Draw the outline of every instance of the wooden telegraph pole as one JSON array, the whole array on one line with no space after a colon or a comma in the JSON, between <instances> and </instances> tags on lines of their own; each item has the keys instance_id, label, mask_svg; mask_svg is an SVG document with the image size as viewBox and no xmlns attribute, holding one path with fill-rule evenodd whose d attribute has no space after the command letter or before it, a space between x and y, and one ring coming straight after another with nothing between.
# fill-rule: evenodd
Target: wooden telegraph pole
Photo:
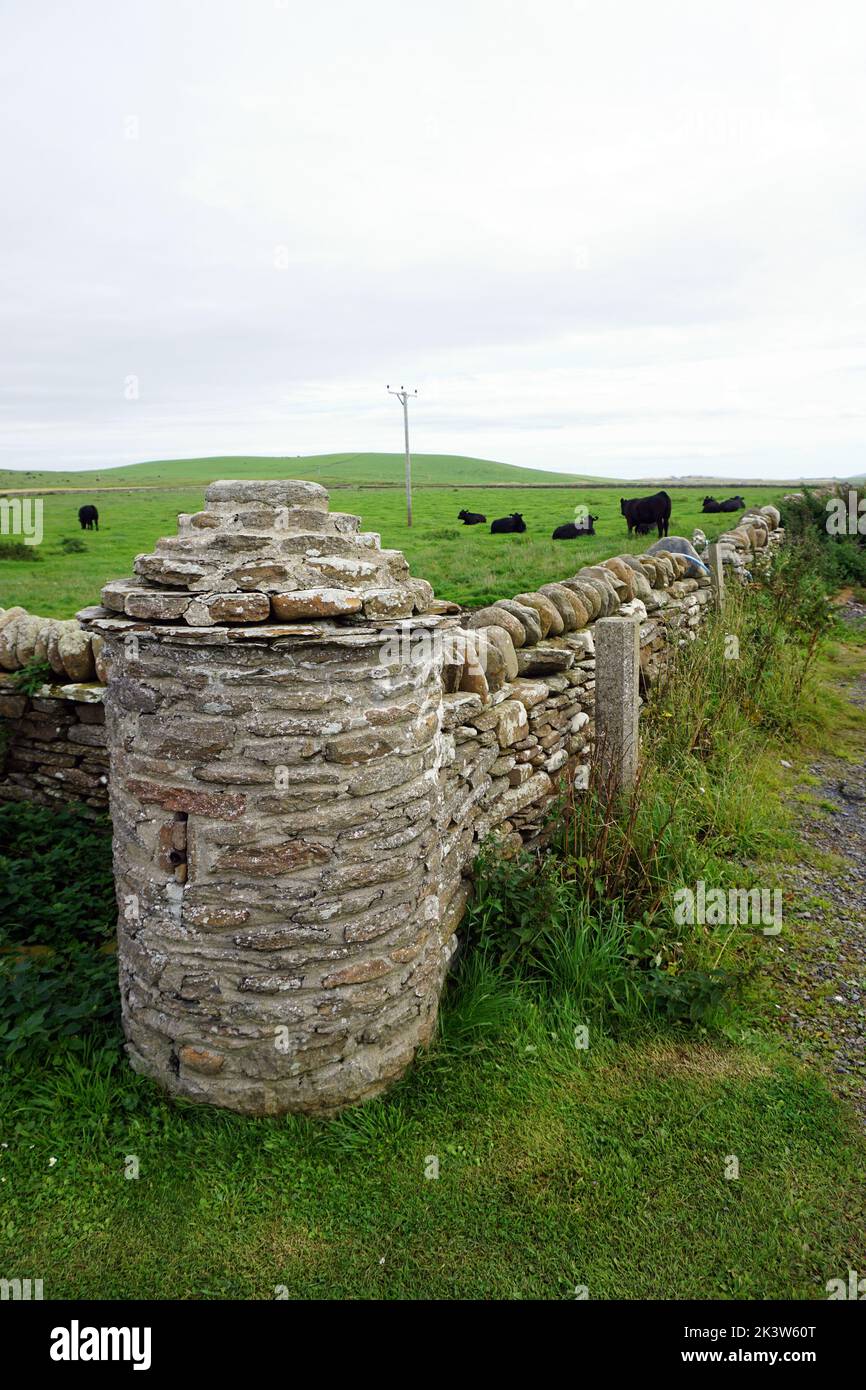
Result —
<instances>
[{"instance_id":1,"label":"wooden telegraph pole","mask_svg":"<svg viewBox=\"0 0 866 1390\"><path fill-rule=\"evenodd\" d=\"M410 396L417 397L417 390L409 391L402 385L399 390L392 390L389 385L385 385L388 393L396 396L402 405L404 416L405 464L405 480L407 511L407 526L411 528L412 524L411 469L411 462L409 440L408 411L408 400Z\"/></svg>"}]
</instances>

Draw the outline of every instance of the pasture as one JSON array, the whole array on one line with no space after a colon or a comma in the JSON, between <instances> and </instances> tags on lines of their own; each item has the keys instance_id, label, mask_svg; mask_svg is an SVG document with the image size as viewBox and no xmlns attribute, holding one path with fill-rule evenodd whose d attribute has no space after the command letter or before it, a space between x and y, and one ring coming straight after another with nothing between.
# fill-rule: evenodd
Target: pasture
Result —
<instances>
[{"instance_id":1,"label":"pasture","mask_svg":"<svg viewBox=\"0 0 866 1390\"><path fill-rule=\"evenodd\" d=\"M96 602L104 581L131 575L135 555L152 549L157 537L175 534L177 513L200 509L207 481L220 477L294 476L322 481L331 491L331 508L361 515L363 528L380 533L383 546L403 550L414 575L430 580L438 596L472 607L573 574L580 567L622 552L641 553L657 536L629 539L618 499L652 493L657 483L553 486L532 480L549 476L492 464L481 470L492 481L467 485L465 465L485 461L454 459L453 484L419 482L413 489L414 525L407 529L404 492L396 480L376 487L365 479L371 470L359 464L360 478L335 482L336 464L323 467L318 460L262 460L212 459L183 465L188 473L205 473L199 482L164 486L153 480L156 464L101 473L99 483L69 491L42 491L44 540L26 559L0 559L0 605L17 603L46 616L69 617L80 607ZM708 487L668 487L673 503L670 534L690 536L699 524L710 539L736 522L736 515L701 515L701 504ZM582 503L598 518L595 537L553 542L553 528L574 518L575 507ZM513 511L522 512L528 529L521 535L490 535L489 522ZM99 533L80 531L77 514L80 504L95 501L100 513ZM787 485L743 489L747 506L778 500ZM18 487L61 487L56 475L18 475ZM465 527L456 519L461 508L486 514L486 526ZM521 485L503 486L495 469L519 475ZM77 537L85 549L67 552L63 542ZM445 478L448 460L437 460L436 477ZM431 468L419 465L415 474L422 480L431 476Z\"/></svg>"},{"instance_id":2,"label":"pasture","mask_svg":"<svg viewBox=\"0 0 866 1390\"><path fill-rule=\"evenodd\" d=\"M7 488L100 487L131 485L142 487L168 487L205 486L211 479L241 477L268 479L296 477L319 482L325 486L403 486L405 456L401 453L341 453L306 456L218 456L144 462L112 469L46 472L0 470L0 494ZM418 486L433 487L454 485L517 486L527 482L542 485L561 485L567 482L594 481L584 474L568 475L525 468L486 459L464 456L417 453L412 456L413 479Z\"/></svg>"}]
</instances>

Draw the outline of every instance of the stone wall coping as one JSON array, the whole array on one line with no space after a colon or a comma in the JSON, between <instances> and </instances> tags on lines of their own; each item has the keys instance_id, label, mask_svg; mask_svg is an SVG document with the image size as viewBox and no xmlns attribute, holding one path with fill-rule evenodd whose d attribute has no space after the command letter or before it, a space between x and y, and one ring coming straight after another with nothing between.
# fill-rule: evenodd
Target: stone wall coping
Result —
<instances>
[{"instance_id":1,"label":"stone wall coping","mask_svg":"<svg viewBox=\"0 0 866 1390\"><path fill-rule=\"evenodd\" d=\"M102 703L106 686L99 683L73 683L48 683L41 686L26 698L49 698L62 699L82 703ZM23 694L13 685L12 673L0 673L0 691L6 693Z\"/></svg>"},{"instance_id":2,"label":"stone wall coping","mask_svg":"<svg viewBox=\"0 0 866 1390\"><path fill-rule=\"evenodd\" d=\"M58 698L79 703L102 703L106 687L98 683L68 683L64 684L48 684L39 688L35 695L42 698Z\"/></svg>"},{"instance_id":3,"label":"stone wall coping","mask_svg":"<svg viewBox=\"0 0 866 1390\"><path fill-rule=\"evenodd\" d=\"M266 623L243 625L218 625L199 627L122 617L106 609L96 613L92 608L82 610L76 615L83 628L100 636L115 637L126 632L147 635L158 639L194 645L223 645L228 642L289 645L294 641L306 643L313 639L349 645L381 641L384 634L453 628L460 624L457 617L422 614L407 618L356 621L324 620L317 622Z\"/></svg>"}]
</instances>

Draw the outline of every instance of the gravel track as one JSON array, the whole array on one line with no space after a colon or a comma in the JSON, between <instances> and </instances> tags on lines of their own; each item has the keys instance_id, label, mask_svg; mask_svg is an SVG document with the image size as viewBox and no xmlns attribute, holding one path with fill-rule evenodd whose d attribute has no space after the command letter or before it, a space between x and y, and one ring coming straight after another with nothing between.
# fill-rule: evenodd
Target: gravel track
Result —
<instances>
[{"instance_id":1,"label":"gravel track","mask_svg":"<svg viewBox=\"0 0 866 1390\"><path fill-rule=\"evenodd\" d=\"M854 1106L866 1129L866 766L853 764L826 751L813 761L808 769L821 786L803 788L823 805L804 804L798 827L806 850L811 846L823 856L831 853L843 862L838 873L828 872L825 864L814 864L805 852L800 863L783 869L786 902L791 893L795 907L786 910L786 922L773 972L778 991L780 1027L797 1055L822 1067L834 1089ZM839 614L853 626L862 626L866 619L865 605L847 603ZM846 693L853 704L866 710L866 675L859 677Z\"/></svg>"}]
</instances>

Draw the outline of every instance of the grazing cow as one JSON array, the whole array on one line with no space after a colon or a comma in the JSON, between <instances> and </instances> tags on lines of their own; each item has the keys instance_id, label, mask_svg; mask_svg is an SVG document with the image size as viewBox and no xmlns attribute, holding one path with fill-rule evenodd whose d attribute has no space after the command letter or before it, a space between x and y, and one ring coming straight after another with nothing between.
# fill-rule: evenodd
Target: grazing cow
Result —
<instances>
[{"instance_id":1,"label":"grazing cow","mask_svg":"<svg viewBox=\"0 0 866 1390\"><path fill-rule=\"evenodd\" d=\"M649 527L653 524L657 525L659 538L668 534L668 528L671 512L671 500L667 492L661 491L649 497L634 499L620 499L621 513L627 521L629 537L638 525Z\"/></svg>"},{"instance_id":2,"label":"grazing cow","mask_svg":"<svg viewBox=\"0 0 866 1390\"><path fill-rule=\"evenodd\" d=\"M585 519L577 523L566 523L556 528L552 534L552 539L557 540L575 539L585 536L594 536L594 522L600 518L589 514Z\"/></svg>"},{"instance_id":3,"label":"grazing cow","mask_svg":"<svg viewBox=\"0 0 866 1390\"><path fill-rule=\"evenodd\" d=\"M732 512L745 509L745 501L738 495L719 503L714 497L704 497L702 511L706 513Z\"/></svg>"},{"instance_id":4,"label":"grazing cow","mask_svg":"<svg viewBox=\"0 0 866 1390\"><path fill-rule=\"evenodd\" d=\"M90 530L94 528L98 531L99 527L98 523L99 519L96 506L88 504L82 506L79 510L78 515L81 528Z\"/></svg>"},{"instance_id":5,"label":"grazing cow","mask_svg":"<svg viewBox=\"0 0 866 1390\"><path fill-rule=\"evenodd\" d=\"M517 513L513 513L509 516L497 519L491 524L490 530L492 534L500 534L521 533L526 531L526 525L521 514Z\"/></svg>"},{"instance_id":6,"label":"grazing cow","mask_svg":"<svg viewBox=\"0 0 866 1390\"><path fill-rule=\"evenodd\" d=\"M462 521L464 525L475 525L485 523L487 519L485 515L471 512L464 509L458 513L458 519Z\"/></svg>"}]
</instances>

